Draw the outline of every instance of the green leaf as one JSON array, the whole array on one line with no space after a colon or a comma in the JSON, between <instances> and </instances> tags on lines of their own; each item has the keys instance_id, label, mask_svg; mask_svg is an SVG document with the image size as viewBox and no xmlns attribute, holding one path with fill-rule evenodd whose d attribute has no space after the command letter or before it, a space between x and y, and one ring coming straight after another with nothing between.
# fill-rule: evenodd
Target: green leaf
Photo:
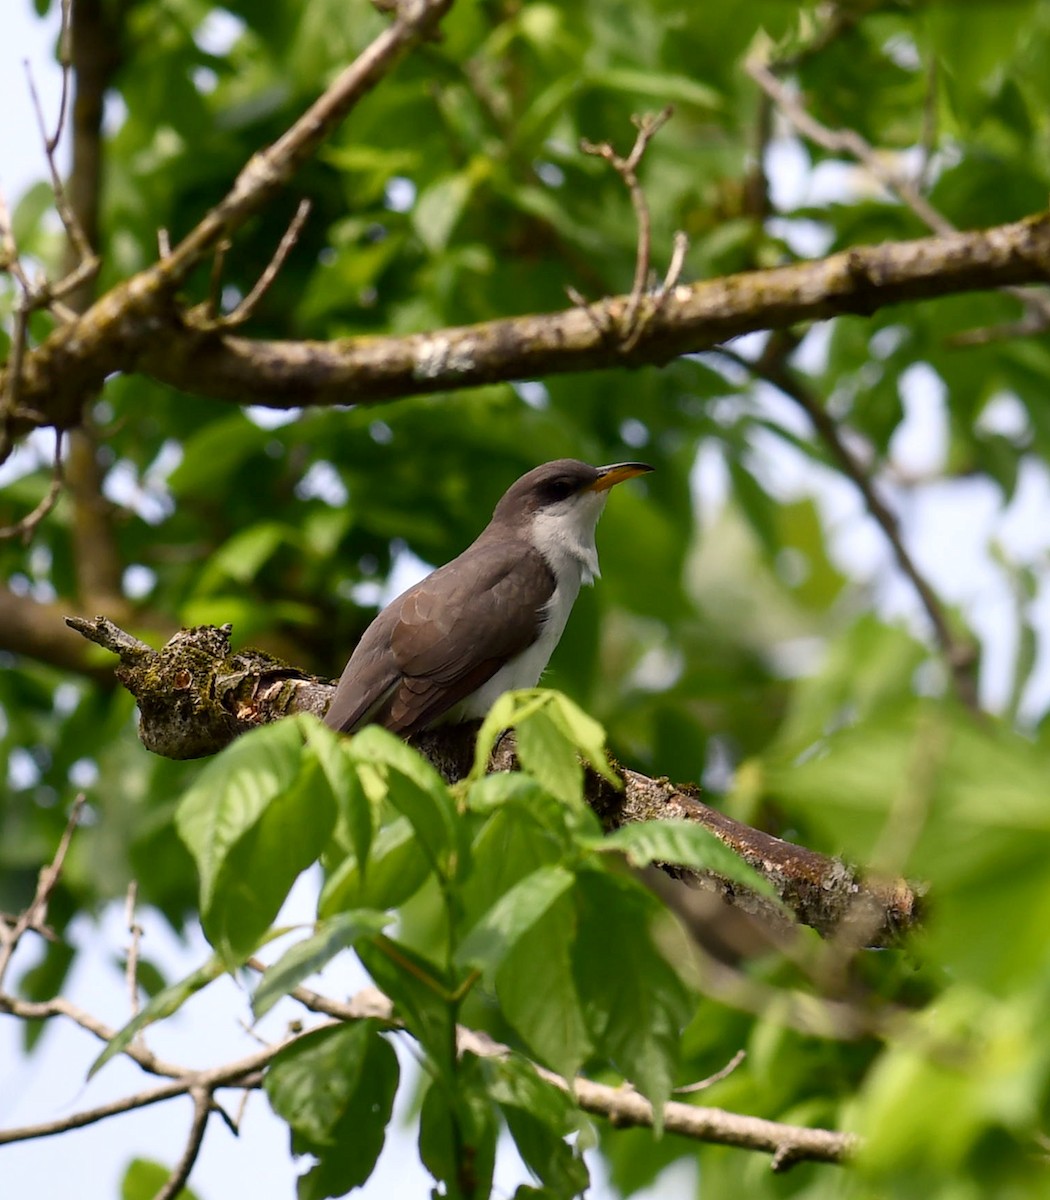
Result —
<instances>
[{"instance_id":1,"label":"green leaf","mask_svg":"<svg viewBox=\"0 0 1050 1200\"><path fill-rule=\"evenodd\" d=\"M318 858L331 834L335 818L334 807L316 762L309 762L290 788L272 797L255 822L244 831L223 861L209 905L202 909L202 926L211 943L232 963L240 962L254 949L275 918L298 875Z\"/></svg>"},{"instance_id":2,"label":"green leaf","mask_svg":"<svg viewBox=\"0 0 1050 1200\"><path fill-rule=\"evenodd\" d=\"M252 1006L254 1016L258 1020L280 999L305 979L323 968L334 956L355 943L359 938L379 933L392 919L388 914L370 910L356 910L340 914L320 923L312 935L289 948L263 975L253 995Z\"/></svg>"},{"instance_id":3,"label":"green leaf","mask_svg":"<svg viewBox=\"0 0 1050 1200\"><path fill-rule=\"evenodd\" d=\"M167 987L152 998L129 1023L116 1033L90 1067L87 1078L91 1078L109 1061L124 1050L141 1030L177 1011L186 1000L225 972L225 964L218 955L214 955L204 964L182 980Z\"/></svg>"},{"instance_id":4,"label":"green leaf","mask_svg":"<svg viewBox=\"0 0 1050 1200\"><path fill-rule=\"evenodd\" d=\"M577 923L575 905L564 895L522 934L497 971L496 990L504 1017L539 1061L570 1079L590 1055L593 1048L579 997L570 950L576 935Z\"/></svg>"},{"instance_id":5,"label":"green leaf","mask_svg":"<svg viewBox=\"0 0 1050 1200\"><path fill-rule=\"evenodd\" d=\"M129 1164L121 1181L121 1200L152 1200L161 1190L171 1175L173 1169L153 1161L135 1157ZM182 1187L173 1200L197 1200L197 1193L186 1187Z\"/></svg>"},{"instance_id":6,"label":"green leaf","mask_svg":"<svg viewBox=\"0 0 1050 1200\"><path fill-rule=\"evenodd\" d=\"M410 822L405 817L400 817L379 831L371 848L366 871L362 872L355 856L344 859L324 883L318 903L318 916L327 918L346 910L359 908L388 909L398 907L419 890L431 873L431 865Z\"/></svg>"},{"instance_id":7,"label":"green leaf","mask_svg":"<svg viewBox=\"0 0 1050 1200\"><path fill-rule=\"evenodd\" d=\"M640 868L655 862L688 867L698 871L710 871L744 885L764 895L776 898L773 886L712 832L696 822L668 819L625 825L601 839L590 842L592 848L601 853L612 851L622 852L633 867Z\"/></svg>"},{"instance_id":8,"label":"green leaf","mask_svg":"<svg viewBox=\"0 0 1050 1200\"><path fill-rule=\"evenodd\" d=\"M579 1127L580 1112L568 1093L539 1076L531 1062L514 1055L502 1060L491 1060L487 1063L489 1095L499 1104L523 1160L536 1177L557 1197L577 1196L589 1185L589 1175L580 1150L567 1142L565 1138Z\"/></svg>"},{"instance_id":9,"label":"green leaf","mask_svg":"<svg viewBox=\"0 0 1050 1200\"><path fill-rule=\"evenodd\" d=\"M390 1118L399 1076L396 1054L373 1021L364 1021L313 1031L278 1053L266 1075L265 1089L273 1110L291 1125L293 1154L312 1154L319 1160L299 1181L299 1200L318 1200L340 1196L366 1182L376 1165Z\"/></svg>"},{"instance_id":10,"label":"green leaf","mask_svg":"<svg viewBox=\"0 0 1050 1200\"><path fill-rule=\"evenodd\" d=\"M434 869L443 874L450 870L450 863L460 845L460 832L454 805L448 788L434 768L417 752L391 733L377 726L368 726L353 738L352 747L356 762L380 768L385 782L387 798L410 822Z\"/></svg>"},{"instance_id":11,"label":"green leaf","mask_svg":"<svg viewBox=\"0 0 1050 1200\"><path fill-rule=\"evenodd\" d=\"M604 733L601 726L560 693L546 689L529 689L504 694L495 703L483 723L477 739L474 764L470 778L475 781L483 777L496 740L504 729L516 729L518 757L524 770L535 778L553 795L567 804L582 805L583 772L576 755L581 755L597 771L618 787L623 785L609 763L604 750Z\"/></svg>"},{"instance_id":12,"label":"green leaf","mask_svg":"<svg viewBox=\"0 0 1050 1200\"><path fill-rule=\"evenodd\" d=\"M534 778L552 795L567 805L581 805L583 798L583 769L573 745L546 711L538 711L519 721L516 730L518 758L523 769Z\"/></svg>"},{"instance_id":13,"label":"green leaf","mask_svg":"<svg viewBox=\"0 0 1050 1200\"><path fill-rule=\"evenodd\" d=\"M357 954L379 988L390 998L407 1029L415 1036L438 1070L449 1081L455 1076L455 1004L452 997L455 985L442 968L419 953L383 934L369 941L361 942L355 947Z\"/></svg>"},{"instance_id":14,"label":"green leaf","mask_svg":"<svg viewBox=\"0 0 1050 1200\"><path fill-rule=\"evenodd\" d=\"M412 224L415 231L429 251L436 253L444 249L470 198L475 181L471 171L461 171L436 181L420 193L412 212Z\"/></svg>"},{"instance_id":15,"label":"green leaf","mask_svg":"<svg viewBox=\"0 0 1050 1200\"><path fill-rule=\"evenodd\" d=\"M654 1126L659 1132L663 1106L670 1097L673 1078L679 1055L681 1032L693 1012L695 1001L654 943L650 924L660 906L640 885L628 880L592 870L580 872L573 895L576 902L578 926L572 951L573 965L588 1031L594 1043L595 1054L610 1061L654 1105ZM609 930L615 930L615 952L611 952Z\"/></svg>"},{"instance_id":16,"label":"green leaf","mask_svg":"<svg viewBox=\"0 0 1050 1200\"><path fill-rule=\"evenodd\" d=\"M318 719L299 717L300 723L305 733L308 751L315 756L333 797L337 814L334 837L342 845L350 845L358 863L367 863L377 820L376 807L369 800L361 784L356 768L356 761L349 739L334 732Z\"/></svg>"},{"instance_id":17,"label":"green leaf","mask_svg":"<svg viewBox=\"0 0 1050 1200\"><path fill-rule=\"evenodd\" d=\"M294 787L300 772L302 759L302 739L298 725L293 719L267 725L243 735L210 761L178 804L175 821L178 833L194 857L200 880L200 900L202 912L211 908L220 871L233 845L260 817L272 800Z\"/></svg>"},{"instance_id":18,"label":"green leaf","mask_svg":"<svg viewBox=\"0 0 1050 1200\"><path fill-rule=\"evenodd\" d=\"M687 76L669 74L663 71L653 72L624 68L610 68L587 75L586 80L592 84L651 98L662 105L671 102L683 103L707 110L717 110L723 106L722 99L717 92L696 80Z\"/></svg>"},{"instance_id":19,"label":"green leaf","mask_svg":"<svg viewBox=\"0 0 1050 1200\"><path fill-rule=\"evenodd\" d=\"M574 879L573 873L561 866L543 866L519 881L490 908L461 942L455 954L455 962L461 966L476 966L491 982L494 973L523 934L545 914L552 904L572 886Z\"/></svg>"},{"instance_id":20,"label":"green leaf","mask_svg":"<svg viewBox=\"0 0 1050 1200\"><path fill-rule=\"evenodd\" d=\"M499 1125L495 1110L484 1086L484 1077L477 1061L469 1058L464 1060L452 1087L440 1078L433 1079L424 1094L420 1115L419 1146L420 1158L436 1180L446 1185L446 1195L450 1197L490 1197Z\"/></svg>"}]
</instances>

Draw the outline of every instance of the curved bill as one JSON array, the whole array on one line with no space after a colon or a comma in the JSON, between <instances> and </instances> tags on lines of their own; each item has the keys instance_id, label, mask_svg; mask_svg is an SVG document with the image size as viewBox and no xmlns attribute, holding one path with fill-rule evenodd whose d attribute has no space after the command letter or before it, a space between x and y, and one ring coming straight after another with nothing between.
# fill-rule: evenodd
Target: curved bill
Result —
<instances>
[{"instance_id":1,"label":"curved bill","mask_svg":"<svg viewBox=\"0 0 1050 1200\"><path fill-rule=\"evenodd\" d=\"M585 490L598 491L604 491L621 482L652 471L653 467L647 464L638 462L626 462L596 468L599 473L598 478Z\"/></svg>"}]
</instances>

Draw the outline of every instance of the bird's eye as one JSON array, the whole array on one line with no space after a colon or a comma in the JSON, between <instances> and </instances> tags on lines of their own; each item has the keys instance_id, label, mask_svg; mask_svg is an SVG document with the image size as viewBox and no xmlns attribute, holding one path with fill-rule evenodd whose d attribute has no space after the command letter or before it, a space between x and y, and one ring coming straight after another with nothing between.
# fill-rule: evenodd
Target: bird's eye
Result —
<instances>
[{"instance_id":1,"label":"bird's eye","mask_svg":"<svg viewBox=\"0 0 1050 1200\"><path fill-rule=\"evenodd\" d=\"M576 484L571 480L567 478L553 479L549 484L547 490L549 499L554 502L566 499L576 491Z\"/></svg>"}]
</instances>

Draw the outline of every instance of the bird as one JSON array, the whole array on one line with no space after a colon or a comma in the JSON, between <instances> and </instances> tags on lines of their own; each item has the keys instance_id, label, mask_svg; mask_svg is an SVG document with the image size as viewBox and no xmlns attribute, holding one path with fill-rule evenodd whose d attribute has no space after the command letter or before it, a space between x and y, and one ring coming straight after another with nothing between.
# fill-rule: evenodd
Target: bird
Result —
<instances>
[{"instance_id":1,"label":"bird","mask_svg":"<svg viewBox=\"0 0 1050 1200\"><path fill-rule=\"evenodd\" d=\"M594 533L612 486L653 470L648 464L630 461L597 467L566 457L534 467L509 487L495 507L490 522L468 548L390 602L368 626L344 668L324 720L333 730L350 733L372 723L405 737L437 725L483 718L497 698L508 690L535 687L561 637L581 585L593 583L600 575Z\"/></svg>"}]
</instances>

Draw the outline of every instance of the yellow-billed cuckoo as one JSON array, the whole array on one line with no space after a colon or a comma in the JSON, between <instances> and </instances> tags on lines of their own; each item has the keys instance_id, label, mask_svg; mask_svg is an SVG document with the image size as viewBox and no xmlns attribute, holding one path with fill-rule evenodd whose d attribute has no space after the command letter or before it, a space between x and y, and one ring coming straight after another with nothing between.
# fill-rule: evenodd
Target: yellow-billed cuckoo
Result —
<instances>
[{"instance_id":1,"label":"yellow-billed cuckoo","mask_svg":"<svg viewBox=\"0 0 1050 1200\"><path fill-rule=\"evenodd\" d=\"M596 525L612 485L652 470L647 464L625 462L597 468L573 459L560 459L535 468L515 482L500 500L487 527L465 551L393 600L367 628L344 670L324 721L335 730L353 731L370 722L408 735L438 723L482 718L498 696L509 689L535 687L560 638L582 583L591 583L599 574L595 537Z\"/></svg>"}]
</instances>

